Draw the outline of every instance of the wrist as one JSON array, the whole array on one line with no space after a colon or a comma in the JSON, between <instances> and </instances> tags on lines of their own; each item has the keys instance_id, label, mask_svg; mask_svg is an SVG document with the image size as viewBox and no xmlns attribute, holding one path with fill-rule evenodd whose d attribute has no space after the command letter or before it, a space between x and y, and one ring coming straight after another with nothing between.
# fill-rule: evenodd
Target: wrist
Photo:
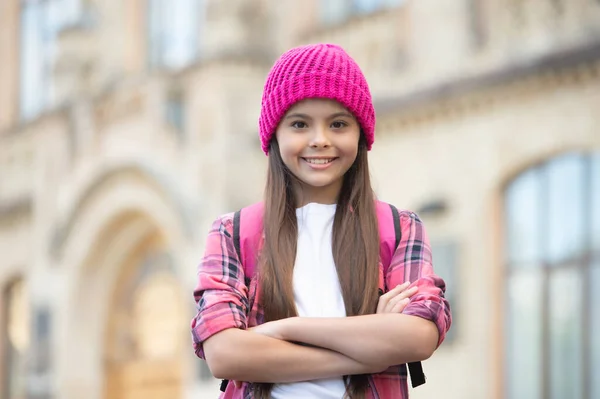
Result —
<instances>
[{"instance_id":1,"label":"wrist","mask_svg":"<svg viewBox=\"0 0 600 399\"><path fill-rule=\"evenodd\" d=\"M279 320L280 325L278 329L282 340L291 341L295 340L293 332L296 327L297 329L297 322L299 319L299 317L292 317L288 318Z\"/></svg>"}]
</instances>

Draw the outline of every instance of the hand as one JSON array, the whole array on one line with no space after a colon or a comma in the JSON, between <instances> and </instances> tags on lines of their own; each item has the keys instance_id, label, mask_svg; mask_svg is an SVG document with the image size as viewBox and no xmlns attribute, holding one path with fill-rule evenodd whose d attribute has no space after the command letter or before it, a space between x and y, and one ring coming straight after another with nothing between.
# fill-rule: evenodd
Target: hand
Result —
<instances>
[{"instance_id":1,"label":"hand","mask_svg":"<svg viewBox=\"0 0 600 399\"><path fill-rule=\"evenodd\" d=\"M248 331L259 334L271 337L277 339L283 339L281 332L281 327L284 320L275 321L266 323L254 327L248 328ZM235 385L236 389L242 388L244 381L230 381Z\"/></svg>"},{"instance_id":2,"label":"hand","mask_svg":"<svg viewBox=\"0 0 600 399\"><path fill-rule=\"evenodd\" d=\"M280 340L284 340L283 328L285 325L287 319L283 319L269 322L253 327L249 328L248 331L249 331L266 336Z\"/></svg>"},{"instance_id":3,"label":"hand","mask_svg":"<svg viewBox=\"0 0 600 399\"><path fill-rule=\"evenodd\" d=\"M408 289L410 282L405 282L405 283L397 286L379 298L376 314L391 313L401 313L410 301L410 298L418 291L418 287L412 287Z\"/></svg>"}]
</instances>

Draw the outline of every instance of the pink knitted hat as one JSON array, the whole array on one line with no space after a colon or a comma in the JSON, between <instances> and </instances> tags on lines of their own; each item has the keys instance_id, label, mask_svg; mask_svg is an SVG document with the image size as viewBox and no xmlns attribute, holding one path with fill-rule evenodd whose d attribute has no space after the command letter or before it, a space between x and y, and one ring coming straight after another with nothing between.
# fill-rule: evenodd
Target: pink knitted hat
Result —
<instances>
[{"instance_id":1,"label":"pink knitted hat","mask_svg":"<svg viewBox=\"0 0 600 399\"><path fill-rule=\"evenodd\" d=\"M365 78L356 62L339 46L331 44L315 44L292 48L285 53L276 61L267 78L264 88L261 111L259 121L259 132L263 151L268 154L270 142L280 121L289 108L297 102L307 98L326 98L335 100L347 108L357 119L365 136L369 151L374 141L375 113L369 88Z\"/></svg>"}]
</instances>

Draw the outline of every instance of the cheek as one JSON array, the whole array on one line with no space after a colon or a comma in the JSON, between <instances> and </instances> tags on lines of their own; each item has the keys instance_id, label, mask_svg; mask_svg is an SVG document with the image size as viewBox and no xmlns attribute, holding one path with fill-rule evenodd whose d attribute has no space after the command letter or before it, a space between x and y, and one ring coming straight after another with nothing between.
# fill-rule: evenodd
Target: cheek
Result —
<instances>
[{"instance_id":1,"label":"cheek","mask_svg":"<svg viewBox=\"0 0 600 399\"><path fill-rule=\"evenodd\" d=\"M298 164L298 160L297 156L298 154L294 146L290 146L289 143L280 143L279 148L281 158L284 164L291 170L295 169L297 164Z\"/></svg>"},{"instance_id":2,"label":"cheek","mask_svg":"<svg viewBox=\"0 0 600 399\"><path fill-rule=\"evenodd\" d=\"M351 143L345 147L345 153L354 158L357 156L358 152L358 144L356 143Z\"/></svg>"},{"instance_id":3,"label":"cheek","mask_svg":"<svg viewBox=\"0 0 600 399\"><path fill-rule=\"evenodd\" d=\"M353 162L356 157L357 157L358 151L358 137L356 140L352 139L345 142L339 147L340 149L343 153L345 157L350 158Z\"/></svg>"},{"instance_id":4,"label":"cheek","mask_svg":"<svg viewBox=\"0 0 600 399\"><path fill-rule=\"evenodd\" d=\"M293 158L294 154L293 147L292 147L285 143L280 143L280 152L282 160L287 164L289 160Z\"/></svg>"},{"instance_id":5,"label":"cheek","mask_svg":"<svg viewBox=\"0 0 600 399\"><path fill-rule=\"evenodd\" d=\"M349 167L353 166L352 165L355 161L358 155L358 150L359 149L355 148L353 150L347 153L347 166Z\"/></svg>"},{"instance_id":6,"label":"cheek","mask_svg":"<svg viewBox=\"0 0 600 399\"><path fill-rule=\"evenodd\" d=\"M298 156L302 150L302 146L298 139L286 135L282 135L281 139L278 139L279 146L281 155L284 160L293 158Z\"/></svg>"}]
</instances>

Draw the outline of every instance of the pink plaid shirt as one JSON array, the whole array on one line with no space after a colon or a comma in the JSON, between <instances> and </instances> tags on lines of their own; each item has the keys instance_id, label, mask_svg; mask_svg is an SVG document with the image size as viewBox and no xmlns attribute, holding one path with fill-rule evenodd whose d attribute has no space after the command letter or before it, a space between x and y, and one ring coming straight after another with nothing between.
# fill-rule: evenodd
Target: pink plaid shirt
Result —
<instances>
[{"instance_id":1,"label":"pink plaid shirt","mask_svg":"<svg viewBox=\"0 0 600 399\"><path fill-rule=\"evenodd\" d=\"M216 220L209 233L204 256L198 268L198 281L194 294L198 312L191 324L193 344L196 355L204 359L202 343L211 336L229 328L244 329L264 323L264 318L261 307L256 300L257 284L256 276L250 279L245 276L234 246L233 235L233 212ZM444 297L445 287L444 281L433 273L430 245L422 223L415 213L400 210L401 240L384 277L383 268L380 263L380 287L394 287L408 280L419 287L418 293L413 296L403 313L424 318L435 323L439 332L438 347L442 342L451 324L451 316L449 304ZM382 373L371 375L369 398L375 399L408 398L407 368L404 364L391 367ZM250 384L245 384L238 390L230 383L227 391L221 395L221 399L251 399Z\"/></svg>"}]
</instances>

